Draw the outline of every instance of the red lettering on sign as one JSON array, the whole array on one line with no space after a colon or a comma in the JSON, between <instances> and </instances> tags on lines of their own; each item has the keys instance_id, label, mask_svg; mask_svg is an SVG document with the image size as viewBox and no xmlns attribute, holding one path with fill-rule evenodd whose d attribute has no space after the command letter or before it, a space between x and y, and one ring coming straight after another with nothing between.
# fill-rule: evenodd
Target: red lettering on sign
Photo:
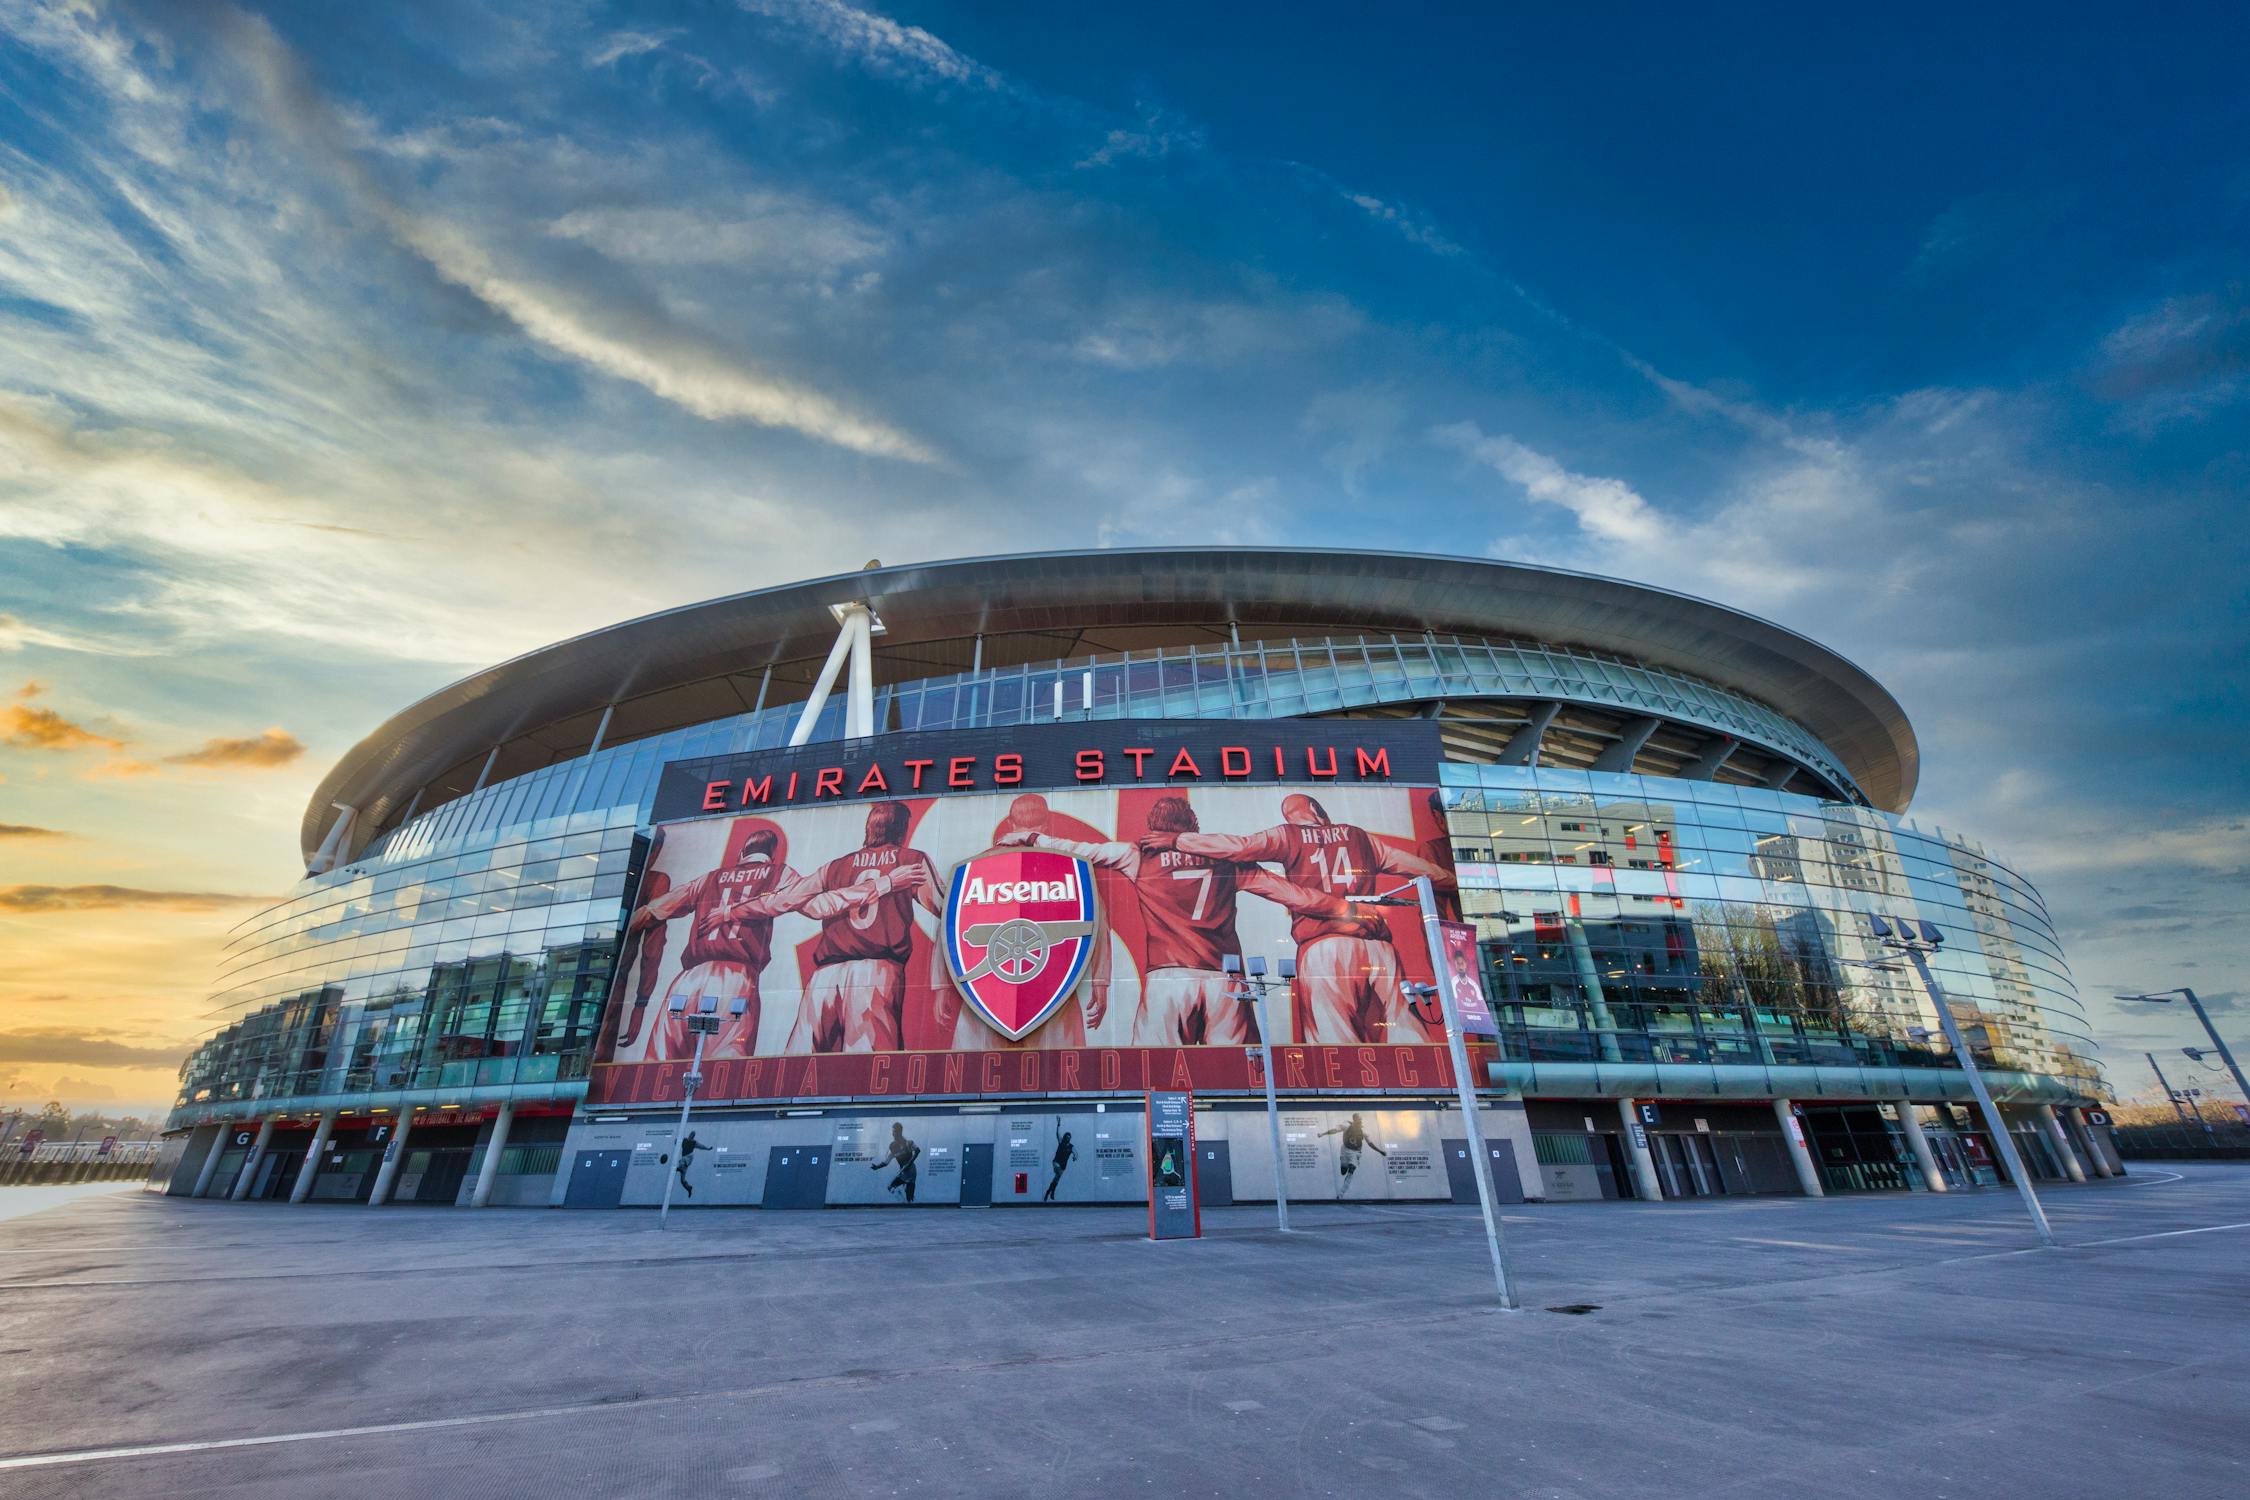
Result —
<instances>
[{"instance_id":1,"label":"red lettering on sign","mask_svg":"<svg viewBox=\"0 0 2250 1500\"><path fill-rule=\"evenodd\" d=\"M995 757L994 780L996 785L1018 785L1023 779L1023 764L1021 754L1003 753Z\"/></svg>"},{"instance_id":2,"label":"red lettering on sign","mask_svg":"<svg viewBox=\"0 0 2250 1500\"><path fill-rule=\"evenodd\" d=\"M1306 1075L1304 1050L1292 1048L1285 1051L1286 1077L1287 1086L1308 1089L1311 1085Z\"/></svg>"},{"instance_id":3,"label":"red lettering on sign","mask_svg":"<svg viewBox=\"0 0 2250 1500\"><path fill-rule=\"evenodd\" d=\"M723 811L725 806L725 796L731 784L727 781L717 781L707 782L701 805L704 811Z\"/></svg>"},{"instance_id":4,"label":"red lettering on sign","mask_svg":"<svg viewBox=\"0 0 2250 1500\"><path fill-rule=\"evenodd\" d=\"M923 1092L926 1084L928 1056L923 1053L909 1054L905 1076L905 1091L910 1094L919 1094Z\"/></svg>"},{"instance_id":5,"label":"red lettering on sign","mask_svg":"<svg viewBox=\"0 0 2250 1500\"><path fill-rule=\"evenodd\" d=\"M890 1081L889 1077L891 1058L886 1054L875 1054L870 1060L868 1075L868 1092L872 1094L888 1094Z\"/></svg>"},{"instance_id":6,"label":"red lettering on sign","mask_svg":"<svg viewBox=\"0 0 2250 1500\"><path fill-rule=\"evenodd\" d=\"M1276 745L1273 749L1275 776L1279 778L1286 775L1286 769L1284 759L1284 752L1282 746Z\"/></svg>"},{"instance_id":7,"label":"red lettering on sign","mask_svg":"<svg viewBox=\"0 0 2250 1500\"><path fill-rule=\"evenodd\" d=\"M1391 775L1387 747L1378 748L1371 756L1365 749L1355 746L1354 751L1357 774L1362 778L1378 774L1386 778Z\"/></svg>"},{"instance_id":8,"label":"red lettering on sign","mask_svg":"<svg viewBox=\"0 0 2250 1500\"><path fill-rule=\"evenodd\" d=\"M949 1094L958 1094L964 1092L966 1069L966 1054L954 1052L946 1054L943 1072L944 1081L942 1091Z\"/></svg>"},{"instance_id":9,"label":"red lettering on sign","mask_svg":"<svg viewBox=\"0 0 2250 1500\"><path fill-rule=\"evenodd\" d=\"M1420 1085L1419 1073L1415 1070L1412 1049L1403 1047L1394 1050L1394 1058L1399 1079L1401 1085L1410 1087Z\"/></svg>"},{"instance_id":10,"label":"red lettering on sign","mask_svg":"<svg viewBox=\"0 0 2250 1500\"><path fill-rule=\"evenodd\" d=\"M1145 778L1145 760L1156 752L1152 747L1127 747L1121 752L1133 760L1135 779Z\"/></svg>"},{"instance_id":11,"label":"red lettering on sign","mask_svg":"<svg viewBox=\"0 0 2250 1500\"><path fill-rule=\"evenodd\" d=\"M1174 1049L1171 1054L1173 1061L1172 1075L1168 1087L1181 1090L1191 1090L1193 1083L1184 1049Z\"/></svg>"},{"instance_id":12,"label":"red lettering on sign","mask_svg":"<svg viewBox=\"0 0 2250 1500\"><path fill-rule=\"evenodd\" d=\"M871 791L889 791L888 783L879 764L871 764L862 780L856 788L857 794L863 795Z\"/></svg>"},{"instance_id":13,"label":"red lettering on sign","mask_svg":"<svg viewBox=\"0 0 2250 1500\"><path fill-rule=\"evenodd\" d=\"M1019 1054L1018 1080L1019 1090L1025 1092L1037 1092L1041 1085L1041 1061L1044 1054L1036 1050L1027 1050Z\"/></svg>"},{"instance_id":14,"label":"red lettering on sign","mask_svg":"<svg viewBox=\"0 0 2250 1500\"><path fill-rule=\"evenodd\" d=\"M1168 772L1168 777L1177 777L1183 774L1198 778L1202 776L1200 768L1188 749L1183 746L1176 754Z\"/></svg>"},{"instance_id":15,"label":"red lettering on sign","mask_svg":"<svg viewBox=\"0 0 2250 1500\"><path fill-rule=\"evenodd\" d=\"M759 1081L763 1066L761 1059L753 1058L748 1060L744 1070L742 1088L746 1095L757 1094Z\"/></svg>"},{"instance_id":16,"label":"red lettering on sign","mask_svg":"<svg viewBox=\"0 0 2250 1500\"><path fill-rule=\"evenodd\" d=\"M974 757L951 757L948 762L947 786L955 788L971 788L974 784L971 769L974 765Z\"/></svg>"},{"instance_id":17,"label":"red lettering on sign","mask_svg":"<svg viewBox=\"0 0 2250 1500\"><path fill-rule=\"evenodd\" d=\"M1099 1056L1098 1067L1099 1087L1105 1090L1116 1089L1122 1084L1121 1060L1116 1050L1104 1049Z\"/></svg>"},{"instance_id":18,"label":"red lettering on sign","mask_svg":"<svg viewBox=\"0 0 2250 1500\"><path fill-rule=\"evenodd\" d=\"M818 1058L808 1057L796 1088L793 1092L800 1095L813 1095L819 1093L818 1080Z\"/></svg>"},{"instance_id":19,"label":"red lettering on sign","mask_svg":"<svg viewBox=\"0 0 2250 1500\"><path fill-rule=\"evenodd\" d=\"M1067 1090L1076 1090L1081 1087L1080 1072L1082 1053L1075 1050L1061 1053L1060 1072L1060 1088Z\"/></svg>"},{"instance_id":20,"label":"red lettering on sign","mask_svg":"<svg viewBox=\"0 0 2250 1500\"><path fill-rule=\"evenodd\" d=\"M797 794L799 772L791 771L783 801L795 801Z\"/></svg>"},{"instance_id":21,"label":"red lettering on sign","mask_svg":"<svg viewBox=\"0 0 2250 1500\"><path fill-rule=\"evenodd\" d=\"M1002 1053L985 1053L980 1071L980 1092L996 1092L1002 1085L1001 1071Z\"/></svg>"},{"instance_id":22,"label":"red lettering on sign","mask_svg":"<svg viewBox=\"0 0 2250 1500\"><path fill-rule=\"evenodd\" d=\"M813 793L816 798L825 795L842 795L844 774L842 767L824 767L817 771Z\"/></svg>"},{"instance_id":23,"label":"red lettering on sign","mask_svg":"<svg viewBox=\"0 0 2250 1500\"><path fill-rule=\"evenodd\" d=\"M1380 1083L1376 1054L1373 1048L1362 1047L1358 1049L1357 1058L1360 1065L1360 1084L1364 1087L1379 1087Z\"/></svg>"},{"instance_id":24,"label":"red lettering on sign","mask_svg":"<svg viewBox=\"0 0 2250 1500\"><path fill-rule=\"evenodd\" d=\"M1105 759L1101 751L1088 749L1077 752L1075 759L1075 777L1081 781L1099 781L1105 776Z\"/></svg>"},{"instance_id":25,"label":"red lettering on sign","mask_svg":"<svg viewBox=\"0 0 2250 1500\"><path fill-rule=\"evenodd\" d=\"M1322 1073L1324 1086L1333 1088L1342 1086L1343 1081L1337 1048L1325 1047L1322 1051Z\"/></svg>"},{"instance_id":26,"label":"red lettering on sign","mask_svg":"<svg viewBox=\"0 0 2250 1500\"><path fill-rule=\"evenodd\" d=\"M1222 775L1226 777L1247 777L1251 771L1250 753L1246 746L1221 746L1220 759Z\"/></svg>"},{"instance_id":27,"label":"red lettering on sign","mask_svg":"<svg viewBox=\"0 0 2250 1500\"><path fill-rule=\"evenodd\" d=\"M761 778L745 778L742 787L741 805L748 805L752 802L764 803L770 798L773 777L769 774Z\"/></svg>"},{"instance_id":28,"label":"red lettering on sign","mask_svg":"<svg viewBox=\"0 0 2250 1500\"><path fill-rule=\"evenodd\" d=\"M1327 749L1327 764L1324 770L1319 763L1316 750L1308 746L1306 752L1307 771L1308 775L1315 778L1334 778L1337 774L1337 755L1334 747L1330 745Z\"/></svg>"},{"instance_id":29,"label":"red lettering on sign","mask_svg":"<svg viewBox=\"0 0 2250 1500\"><path fill-rule=\"evenodd\" d=\"M911 788L916 789L921 788L924 771L934 765L934 761L926 759L911 759L904 762L911 772Z\"/></svg>"}]
</instances>

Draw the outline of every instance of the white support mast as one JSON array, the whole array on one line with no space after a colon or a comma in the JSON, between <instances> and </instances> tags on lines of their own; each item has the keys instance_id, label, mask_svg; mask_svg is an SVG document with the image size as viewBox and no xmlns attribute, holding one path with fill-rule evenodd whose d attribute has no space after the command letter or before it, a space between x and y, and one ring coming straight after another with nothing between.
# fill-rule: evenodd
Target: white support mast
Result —
<instances>
[{"instance_id":1,"label":"white support mast","mask_svg":"<svg viewBox=\"0 0 2250 1500\"><path fill-rule=\"evenodd\" d=\"M787 742L792 746L807 743L838 679L848 664L844 732L848 739L869 738L875 733L871 649L872 637L885 631L870 598L829 606L840 627L838 635ZM868 569L880 568L880 562L870 561Z\"/></svg>"}]
</instances>

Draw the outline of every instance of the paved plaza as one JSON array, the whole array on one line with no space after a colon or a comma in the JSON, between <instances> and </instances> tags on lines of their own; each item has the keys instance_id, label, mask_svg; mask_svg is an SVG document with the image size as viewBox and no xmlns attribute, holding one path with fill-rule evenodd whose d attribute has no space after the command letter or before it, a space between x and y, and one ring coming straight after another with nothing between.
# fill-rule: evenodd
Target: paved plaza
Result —
<instances>
[{"instance_id":1,"label":"paved plaza","mask_svg":"<svg viewBox=\"0 0 2250 1500\"><path fill-rule=\"evenodd\" d=\"M1 1496L334 1496L1115 1495L2000 1497L2242 1494L2250 1472L2250 1167L2137 1164L2130 1179L2047 1191L2063 1251L2037 1253L2013 1193L1515 1207L1505 1219L1530 1312L1497 1313L1473 1208L1300 1205L1288 1238L1256 1207L1210 1212L1202 1242L1150 1244L1137 1210L687 1212L661 1234L649 1213L239 1205L102 1193L0 1221Z\"/></svg>"}]
</instances>

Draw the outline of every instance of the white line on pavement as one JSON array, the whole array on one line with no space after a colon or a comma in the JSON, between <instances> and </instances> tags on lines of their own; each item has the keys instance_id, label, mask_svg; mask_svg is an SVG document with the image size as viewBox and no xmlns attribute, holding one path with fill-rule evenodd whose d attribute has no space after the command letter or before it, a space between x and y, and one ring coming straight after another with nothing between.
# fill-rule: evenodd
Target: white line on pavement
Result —
<instances>
[{"instance_id":1,"label":"white line on pavement","mask_svg":"<svg viewBox=\"0 0 2250 1500\"><path fill-rule=\"evenodd\" d=\"M2229 1230L2250 1228L2250 1221L2206 1226L2170 1231L2158 1232L2087 1242L2076 1242L2069 1248L2088 1248Z\"/></svg>"}]
</instances>

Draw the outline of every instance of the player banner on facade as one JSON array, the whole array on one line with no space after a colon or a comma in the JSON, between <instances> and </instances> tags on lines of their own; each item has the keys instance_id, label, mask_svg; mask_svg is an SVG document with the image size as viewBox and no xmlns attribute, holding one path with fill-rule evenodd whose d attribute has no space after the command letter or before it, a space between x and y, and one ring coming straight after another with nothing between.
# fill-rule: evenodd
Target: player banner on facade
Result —
<instances>
[{"instance_id":1,"label":"player banner on facade","mask_svg":"<svg viewBox=\"0 0 2250 1500\"><path fill-rule=\"evenodd\" d=\"M1477 931L1472 924L1457 922L1440 922L1438 926L1448 972L1441 982L1451 987L1454 1010L1465 1035L1498 1036L1498 1028L1488 1002L1479 971Z\"/></svg>"},{"instance_id":2,"label":"player banner on facade","mask_svg":"<svg viewBox=\"0 0 2250 1500\"><path fill-rule=\"evenodd\" d=\"M1443 1044L1443 1028L1408 1000L1407 985L1434 982L1418 922L1366 901L1422 874L1450 894L1453 868L1436 792L1427 786L1159 786L891 799L659 824L632 905L593 1085L595 1101L652 1099L665 1071L691 1054L692 1040L671 1002L715 997L725 1026L706 1043L707 1099L804 1094L775 1066L754 1084L735 1061L893 1057L882 1092L989 1094L980 1062L972 1082L949 1088L950 1062L932 1054L1057 1053L1058 1063L1036 1089L1092 1088L1104 1054L1170 1049L1238 1051L1256 1039L1252 1019L1223 972L1227 955L1295 956L1300 974L1272 1040L1352 1076L1372 1067L1385 1087L1412 1087L1392 1063L1364 1063L1362 1055ZM1074 1056L1090 1071L1084 1084L1062 1077ZM1434 1080L1437 1068L1407 1064L1403 1073ZM1289 1087L1291 1066L1277 1056L1277 1083ZM1167 1085L1144 1072L1125 1088ZM867 1063L839 1071L877 1081ZM821 1085L830 1096L869 1090Z\"/></svg>"}]
</instances>

